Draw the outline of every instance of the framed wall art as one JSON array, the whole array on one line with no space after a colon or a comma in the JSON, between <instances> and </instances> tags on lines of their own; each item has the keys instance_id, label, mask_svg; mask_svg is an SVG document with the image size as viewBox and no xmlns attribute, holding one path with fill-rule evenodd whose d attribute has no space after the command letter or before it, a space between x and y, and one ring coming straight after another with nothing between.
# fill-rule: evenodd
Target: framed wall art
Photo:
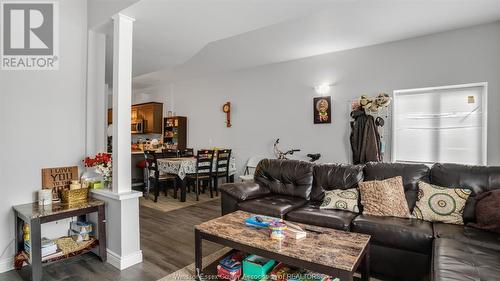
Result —
<instances>
[{"instance_id":1,"label":"framed wall art","mask_svg":"<svg viewBox=\"0 0 500 281\"><path fill-rule=\"evenodd\" d=\"M331 123L331 96L325 96L323 97L315 97L313 100L314 124L322 124Z\"/></svg>"}]
</instances>

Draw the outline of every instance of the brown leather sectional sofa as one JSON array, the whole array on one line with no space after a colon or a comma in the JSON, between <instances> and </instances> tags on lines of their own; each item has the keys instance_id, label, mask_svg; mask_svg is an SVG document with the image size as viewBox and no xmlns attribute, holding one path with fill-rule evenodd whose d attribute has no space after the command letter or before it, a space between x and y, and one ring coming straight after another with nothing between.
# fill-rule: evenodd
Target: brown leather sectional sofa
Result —
<instances>
[{"instance_id":1,"label":"brown leather sectional sofa","mask_svg":"<svg viewBox=\"0 0 500 281\"><path fill-rule=\"evenodd\" d=\"M424 220L369 216L340 210L324 210L318 209L326 191L333 188L344 189L355 187L362 180L380 180L398 176L403 177L406 198L411 211L415 205L418 187L416 183L420 180L441 186L469 188L473 190L473 195L468 200L463 214L465 224L475 221L475 194L500 187L500 167L486 167L451 164L434 164L432 168L419 164L371 163L364 165L325 164L317 165L306 162L290 160L274 160L266 159L259 162L253 182L227 184L221 187L222 197L222 213L226 214L238 210L284 218L288 220L337 229L369 234L372 236L371 261L372 274L387 280L479 280L483 281L500 280L500 235L465 226L428 222Z\"/></svg>"}]
</instances>

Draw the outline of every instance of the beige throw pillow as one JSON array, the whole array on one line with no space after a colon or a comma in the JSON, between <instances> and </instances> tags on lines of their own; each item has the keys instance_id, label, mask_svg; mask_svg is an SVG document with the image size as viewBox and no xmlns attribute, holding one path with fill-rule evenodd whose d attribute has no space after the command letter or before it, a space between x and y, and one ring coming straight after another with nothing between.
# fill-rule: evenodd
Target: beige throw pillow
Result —
<instances>
[{"instance_id":1,"label":"beige throw pillow","mask_svg":"<svg viewBox=\"0 0 500 281\"><path fill-rule=\"evenodd\" d=\"M462 217L466 202L471 193L471 190L459 188L448 188L430 184L420 181L418 184L419 188L416 205L413 211L413 216L419 219L434 222L439 222L462 225L464 224Z\"/></svg>"},{"instance_id":2,"label":"beige throw pillow","mask_svg":"<svg viewBox=\"0 0 500 281\"><path fill-rule=\"evenodd\" d=\"M359 208L358 204L359 192L357 188L351 188L353 189L339 190L341 189L326 191L325 196L321 205L320 204L320 209L334 209L348 211L352 212L359 213Z\"/></svg>"},{"instance_id":3,"label":"beige throw pillow","mask_svg":"<svg viewBox=\"0 0 500 281\"><path fill-rule=\"evenodd\" d=\"M402 178L401 176L396 177L380 181L368 181L359 183L359 185L361 196L361 203L363 207L363 215L385 216L389 216L405 218L411 217L407 202L405 196Z\"/></svg>"}]
</instances>

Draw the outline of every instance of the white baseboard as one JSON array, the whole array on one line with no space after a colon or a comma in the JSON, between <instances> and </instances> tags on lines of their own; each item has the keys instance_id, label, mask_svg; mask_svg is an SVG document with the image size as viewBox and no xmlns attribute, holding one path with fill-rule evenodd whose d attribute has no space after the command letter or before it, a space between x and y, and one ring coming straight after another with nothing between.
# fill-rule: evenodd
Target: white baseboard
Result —
<instances>
[{"instance_id":1,"label":"white baseboard","mask_svg":"<svg viewBox=\"0 0 500 281\"><path fill-rule=\"evenodd\" d=\"M108 249L107 250L107 262L119 269L122 270L134 265L142 262L143 260L142 251L140 250L132 254L130 254L126 256L121 256Z\"/></svg>"},{"instance_id":2,"label":"white baseboard","mask_svg":"<svg viewBox=\"0 0 500 281\"><path fill-rule=\"evenodd\" d=\"M8 258L5 258L0 260L0 273L6 272L14 269L14 258L12 257Z\"/></svg>"},{"instance_id":3,"label":"white baseboard","mask_svg":"<svg viewBox=\"0 0 500 281\"><path fill-rule=\"evenodd\" d=\"M132 254L122 257L112 251L107 248L107 262L119 269L122 270L139 263L143 262L142 251L138 251ZM6 258L0 260L0 274L14 269L14 257Z\"/></svg>"}]
</instances>

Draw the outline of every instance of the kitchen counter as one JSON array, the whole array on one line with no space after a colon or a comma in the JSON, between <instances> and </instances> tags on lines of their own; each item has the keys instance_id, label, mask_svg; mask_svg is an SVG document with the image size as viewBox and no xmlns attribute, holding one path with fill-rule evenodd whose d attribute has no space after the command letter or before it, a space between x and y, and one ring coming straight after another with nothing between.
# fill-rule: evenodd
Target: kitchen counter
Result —
<instances>
[{"instance_id":1,"label":"kitchen counter","mask_svg":"<svg viewBox=\"0 0 500 281\"><path fill-rule=\"evenodd\" d=\"M143 155L144 153L144 151L139 150L135 150L130 153L133 155ZM157 150L154 152L160 153L161 151L162 150Z\"/></svg>"}]
</instances>

